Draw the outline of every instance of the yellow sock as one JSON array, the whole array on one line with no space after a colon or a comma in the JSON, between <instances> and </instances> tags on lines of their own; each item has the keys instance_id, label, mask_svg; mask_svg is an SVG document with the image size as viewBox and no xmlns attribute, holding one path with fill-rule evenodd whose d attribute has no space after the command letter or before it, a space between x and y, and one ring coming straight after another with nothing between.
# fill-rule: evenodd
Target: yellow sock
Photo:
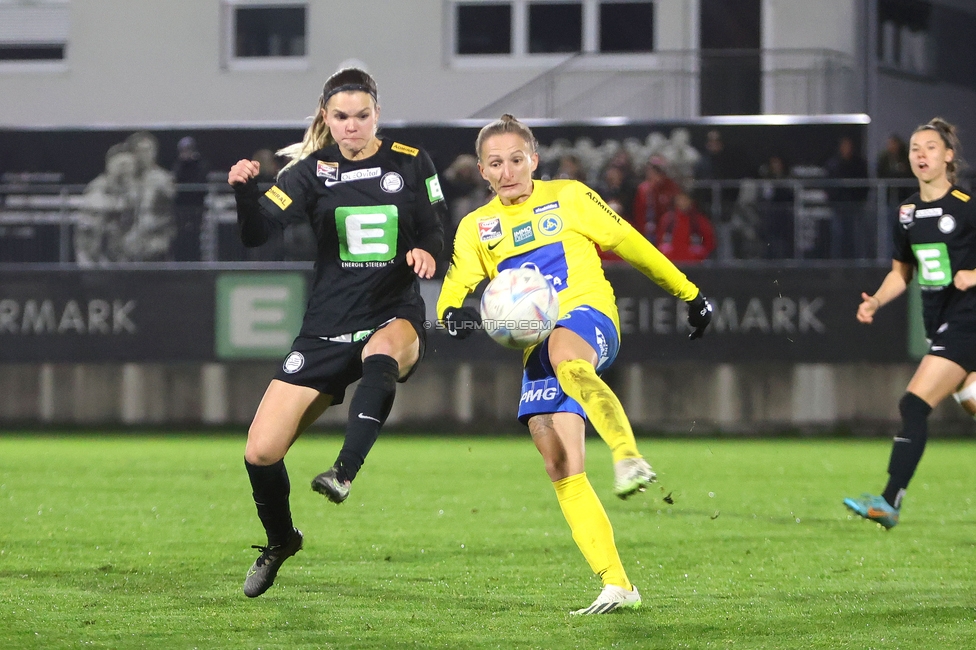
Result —
<instances>
[{"instance_id":1,"label":"yellow sock","mask_svg":"<svg viewBox=\"0 0 976 650\"><path fill-rule=\"evenodd\" d=\"M612 526L600 501L588 480L584 472L560 480L553 483L561 510L571 529L573 538L593 571L600 576L604 585L610 584L632 589L619 557L614 541Z\"/></svg>"},{"instance_id":2,"label":"yellow sock","mask_svg":"<svg viewBox=\"0 0 976 650\"><path fill-rule=\"evenodd\" d=\"M596 430L611 450L614 462L628 458L640 458L631 426L619 400L610 388L597 374L592 365L580 359L561 362L556 370L557 379L563 391L579 403Z\"/></svg>"}]
</instances>

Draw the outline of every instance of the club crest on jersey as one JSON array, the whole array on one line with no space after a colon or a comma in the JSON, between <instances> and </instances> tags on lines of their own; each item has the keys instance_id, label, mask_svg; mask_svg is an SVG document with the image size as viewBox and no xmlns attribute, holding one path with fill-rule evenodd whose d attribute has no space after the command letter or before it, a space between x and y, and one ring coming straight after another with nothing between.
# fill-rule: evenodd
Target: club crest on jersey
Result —
<instances>
[{"instance_id":1,"label":"club crest on jersey","mask_svg":"<svg viewBox=\"0 0 976 650\"><path fill-rule=\"evenodd\" d=\"M491 241L503 237L503 234L500 221L500 217L478 220L478 229L481 242Z\"/></svg>"},{"instance_id":2,"label":"club crest on jersey","mask_svg":"<svg viewBox=\"0 0 976 650\"><path fill-rule=\"evenodd\" d=\"M512 231L514 245L519 246L527 244L535 240L534 230L531 222L527 222L513 228Z\"/></svg>"},{"instance_id":3,"label":"club crest on jersey","mask_svg":"<svg viewBox=\"0 0 976 650\"><path fill-rule=\"evenodd\" d=\"M899 222L902 224L908 224L912 222L914 217L915 205L913 204L907 204L899 206Z\"/></svg>"},{"instance_id":4,"label":"club crest on jersey","mask_svg":"<svg viewBox=\"0 0 976 650\"><path fill-rule=\"evenodd\" d=\"M557 209L559 205L558 201L554 201L532 209L535 214L539 214L547 211Z\"/></svg>"},{"instance_id":5,"label":"club crest on jersey","mask_svg":"<svg viewBox=\"0 0 976 650\"><path fill-rule=\"evenodd\" d=\"M539 228L542 233L548 236L553 236L557 234L561 231L563 225L560 217L554 213L543 218L539 223Z\"/></svg>"},{"instance_id":6,"label":"club crest on jersey","mask_svg":"<svg viewBox=\"0 0 976 650\"><path fill-rule=\"evenodd\" d=\"M339 165L338 162L321 161L317 161L316 168L316 177L334 180L338 179L338 169Z\"/></svg>"},{"instance_id":7,"label":"club crest on jersey","mask_svg":"<svg viewBox=\"0 0 976 650\"><path fill-rule=\"evenodd\" d=\"M938 219L938 227L941 232L945 234L951 233L955 229L956 225L956 221L952 215L945 215Z\"/></svg>"},{"instance_id":8,"label":"club crest on jersey","mask_svg":"<svg viewBox=\"0 0 976 650\"><path fill-rule=\"evenodd\" d=\"M394 193L398 192L403 188L404 182L402 176L396 172L388 172L383 175L380 181L380 185L382 190L388 193Z\"/></svg>"},{"instance_id":9,"label":"club crest on jersey","mask_svg":"<svg viewBox=\"0 0 976 650\"><path fill-rule=\"evenodd\" d=\"M289 374L293 374L301 370L305 363L305 357L299 352L293 350L286 358L283 363L283 371Z\"/></svg>"}]
</instances>

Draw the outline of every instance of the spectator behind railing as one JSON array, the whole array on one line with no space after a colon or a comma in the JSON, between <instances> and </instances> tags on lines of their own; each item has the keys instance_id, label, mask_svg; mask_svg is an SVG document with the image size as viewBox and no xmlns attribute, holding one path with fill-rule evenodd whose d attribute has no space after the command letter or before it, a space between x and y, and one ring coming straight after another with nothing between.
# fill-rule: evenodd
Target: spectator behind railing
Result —
<instances>
[{"instance_id":1,"label":"spectator behind railing","mask_svg":"<svg viewBox=\"0 0 976 650\"><path fill-rule=\"evenodd\" d=\"M139 198L133 226L123 237L123 261L160 261L170 259L172 242L176 233L173 223L173 204L175 189L172 175L157 164L158 141L151 133L144 131L132 134L126 141L129 150L135 155L137 166L137 180Z\"/></svg>"},{"instance_id":2,"label":"spectator behind railing","mask_svg":"<svg viewBox=\"0 0 976 650\"><path fill-rule=\"evenodd\" d=\"M677 128L672 131L669 143L662 149L661 154L667 162L668 175L687 190L690 183L695 177L696 170L702 158L701 154L690 144L690 134L686 128Z\"/></svg>"},{"instance_id":3,"label":"spectator behind railing","mask_svg":"<svg viewBox=\"0 0 976 650\"><path fill-rule=\"evenodd\" d=\"M828 188L828 195L834 210L834 216L831 220L829 254L832 259L849 258L864 255L867 251L863 249L863 238L866 234L864 226L864 205L868 192L867 187L851 187L844 186ZM837 153L825 163L828 178L841 180L846 179L864 179L868 177L867 163L855 149L853 140L846 136L839 139Z\"/></svg>"},{"instance_id":4,"label":"spectator behind railing","mask_svg":"<svg viewBox=\"0 0 976 650\"><path fill-rule=\"evenodd\" d=\"M209 169L209 163L198 151L195 139L190 136L185 136L177 143L177 158L172 169L172 175L178 189L175 199L175 207L174 211L176 235L173 244L173 256L176 261L199 261L201 257L201 226L203 218L206 193L205 186ZM181 185L198 186L185 188Z\"/></svg>"},{"instance_id":5,"label":"spectator behind railing","mask_svg":"<svg viewBox=\"0 0 976 650\"><path fill-rule=\"evenodd\" d=\"M79 216L74 233L75 260L79 265L88 267L121 262L126 260L123 242L126 234L130 232L136 219L140 191L138 186L136 157L124 142L111 146L106 154L105 171L88 184L84 191L84 207Z\"/></svg>"},{"instance_id":6,"label":"spectator behind railing","mask_svg":"<svg viewBox=\"0 0 976 650\"><path fill-rule=\"evenodd\" d=\"M696 263L708 258L715 248L714 232L711 223L698 209L689 195L682 190L675 196L673 208L659 220L655 239L659 250L673 262L684 263Z\"/></svg>"},{"instance_id":7,"label":"spectator behind railing","mask_svg":"<svg viewBox=\"0 0 976 650\"><path fill-rule=\"evenodd\" d=\"M760 182L760 192L759 209L767 246L766 257L770 259L788 258L793 256L794 224L794 188L786 182L789 180L788 166L782 156L772 154L767 162L761 165L758 171L759 178L766 182Z\"/></svg>"},{"instance_id":8,"label":"spectator behind railing","mask_svg":"<svg viewBox=\"0 0 976 650\"><path fill-rule=\"evenodd\" d=\"M876 173L878 178L885 179L915 179L909 162L907 145L897 134L893 133L888 136L884 149L878 154ZM887 202L891 205L900 204L914 192L914 187L893 187L888 190Z\"/></svg>"},{"instance_id":9,"label":"spectator behind railing","mask_svg":"<svg viewBox=\"0 0 976 650\"><path fill-rule=\"evenodd\" d=\"M588 183L588 172L581 162L580 158L574 154L566 154L559 159L558 167L556 169L553 177L556 179L567 179L576 180L584 183Z\"/></svg>"},{"instance_id":10,"label":"spectator behind railing","mask_svg":"<svg viewBox=\"0 0 976 650\"><path fill-rule=\"evenodd\" d=\"M633 225L632 209L636 188L632 185L625 168L617 165L607 165L594 188L608 206Z\"/></svg>"},{"instance_id":11,"label":"spectator behind railing","mask_svg":"<svg viewBox=\"0 0 976 650\"><path fill-rule=\"evenodd\" d=\"M632 225L654 243L658 219L670 210L673 204L674 197L681 192L681 188L666 174L665 169L666 161L661 157L652 157L645 166L645 180L638 185L635 195L632 211Z\"/></svg>"},{"instance_id":12,"label":"spectator behind railing","mask_svg":"<svg viewBox=\"0 0 976 650\"><path fill-rule=\"evenodd\" d=\"M763 219L758 207L759 195L759 186L757 180L747 179L740 182L738 195L727 222L728 240L732 248L731 257L738 259L761 259L766 257L767 241L763 226Z\"/></svg>"}]
</instances>

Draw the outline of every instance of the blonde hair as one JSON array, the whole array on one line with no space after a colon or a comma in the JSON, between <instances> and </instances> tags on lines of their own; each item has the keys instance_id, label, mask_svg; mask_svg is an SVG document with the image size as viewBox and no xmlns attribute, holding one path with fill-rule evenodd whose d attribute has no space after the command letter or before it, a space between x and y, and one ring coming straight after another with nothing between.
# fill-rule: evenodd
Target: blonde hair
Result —
<instances>
[{"instance_id":1,"label":"blonde hair","mask_svg":"<svg viewBox=\"0 0 976 650\"><path fill-rule=\"evenodd\" d=\"M504 114L499 119L492 122L482 128L477 137L475 145L477 157L480 161L482 157L482 148L487 139L495 135L507 133L513 133L521 137L530 147L530 153L536 153L538 149L538 144L531 130L524 124L510 114Z\"/></svg>"},{"instance_id":2,"label":"blonde hair","mask_svg":"<svg viewBox=\"0 0 976 650\"><path fill-rule=\"evenodd\" d=\"M275 154L289 159L288 163L279 171L279 175L302 159L314 152L334 143L330 130L324 119L324 111L330 98L338 92L351 91L367 92L373 98L374 104L378 104L378 98L376 82L367 72L357 68L344 68L333 74L326 82L319 98L315 114L311 116L312 122L306 131L302 141L279 149Z\"/></svg>"},{"instance_id":3,"label":"blonde hair","mask_svg":"<svg viewBox=\"0 0 976 650\"><path fill-rule=\"evenodd\" d=\"M946 164L947 178L951 184L955 184L960 170L965 166L965 162L961 156L961 145L957 133L956 127L952 124L940 117L935 117L927 123L919 126L915 130L912 134L927 130L935 131L941 138L946 148L954 151L955 154L952 161L950 161Z\"/></svg>"}]
</instances>

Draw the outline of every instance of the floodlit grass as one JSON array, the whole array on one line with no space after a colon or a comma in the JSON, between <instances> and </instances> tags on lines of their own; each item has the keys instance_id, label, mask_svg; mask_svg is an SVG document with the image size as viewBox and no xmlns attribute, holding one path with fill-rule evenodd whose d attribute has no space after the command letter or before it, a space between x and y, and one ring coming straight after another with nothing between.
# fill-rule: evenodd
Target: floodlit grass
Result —
<instances>
[{"instance_id":1,"label":"floodlit grass","mask_svg":"<svg viewBox=\"0 0 976 650\"><path fill-rule=\"evenodd\" d=\"M264 542L242 464L243 440L223 437L40 437L0 435L0 648L793 648L976 648L976 485L973 480L976 443L931 442L903 509L901 524L890 532L847 515L841 498L880 489L888 453L888 441L806 441L642 440L642 448L661 476L660 487L623 503L610 495L610 454L599 439L589 441L589 474L610 515L625 565L644 598L644 609L600 617L570 618L568 610L589 604L601 587L574 546L536 452L528 438L381 438L345 504L336 507L308 489L308 481L332 462L340 444L338 436L307 436L288 455L295 520L306 536L306 548L285 564L272 590L251 601L240 592L245 574L257 554L249 545Z\"/></svg>"}]
</instances>

